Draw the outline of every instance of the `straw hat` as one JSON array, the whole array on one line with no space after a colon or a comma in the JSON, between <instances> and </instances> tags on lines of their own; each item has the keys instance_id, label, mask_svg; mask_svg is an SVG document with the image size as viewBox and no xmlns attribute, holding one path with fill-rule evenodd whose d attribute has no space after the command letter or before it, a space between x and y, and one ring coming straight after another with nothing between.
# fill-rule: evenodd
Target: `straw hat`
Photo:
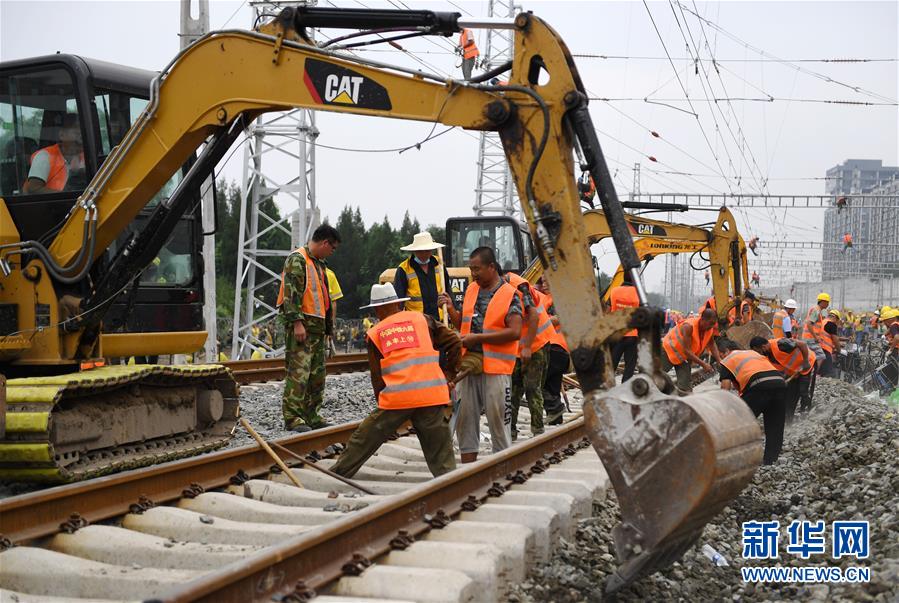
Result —
<instances>
[{"instance_id":1,"label":"straw hat","mask_svg":"<svg viewBox=\"0 0 899 603\"><path fill-rule=\"evenodd\" d=\"M411 298L398 298L396 292L392 283L386 283L382 285L376 284L372 286L370 294L370 304L360 307L360 309L372 308L389 304L408 301Z\"/></svg>"},{"instance_id":2,"label":"straw hat","mask_svg":"<svg viewBox=\"0 0 899 603\"><path fill-rule=\"evenodd\" d=\"M429 232L421 232L414 235L413 242L409 245L399 248L403 251L434 251L445 246L443 244L435 242Z\"/></svg>"}]
</instances>

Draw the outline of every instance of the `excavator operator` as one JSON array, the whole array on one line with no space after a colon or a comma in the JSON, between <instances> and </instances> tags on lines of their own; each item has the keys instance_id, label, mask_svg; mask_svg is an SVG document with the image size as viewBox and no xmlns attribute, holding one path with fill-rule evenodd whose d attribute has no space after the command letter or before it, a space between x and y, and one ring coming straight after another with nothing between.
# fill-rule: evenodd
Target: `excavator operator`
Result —
<instances>
[{"instance_id":1,"label":"excavator operator","mask_svg":"<svg viewBox=\"0 0 899 603\"><path fill-rule=\"evenodd\" d=\"M56 192L82 187L85 174L85 162L78 116L74 113L65 113L58 135L59 143L37 150L31 157L31 166L22 190L27 194L34 194Z\"/></svg>"}]
</instances>

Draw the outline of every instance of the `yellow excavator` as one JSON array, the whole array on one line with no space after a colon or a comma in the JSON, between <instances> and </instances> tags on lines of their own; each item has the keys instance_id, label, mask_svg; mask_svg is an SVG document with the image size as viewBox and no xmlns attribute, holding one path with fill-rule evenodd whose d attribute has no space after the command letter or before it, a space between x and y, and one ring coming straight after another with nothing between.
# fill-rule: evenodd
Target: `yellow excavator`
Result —
<instances>
[{"instance_id":1,"label":"yellow excavator","mask_svg":"<svg viewBox=\"0 0 899 603\"><path fill-rule=\"evenodd\" d=\"M14 414L43 413L34 430L34 455L13 457L20 471L43 464L58 475L62 468L52 439L77 426L56 421L56 413L89 404L112 415L124 404L180 409L176 394L199 418L201 394L226 375L204 375L205 390L185 372L108 367L75 373L79 365L106 357L103 334L104 311L137 274L151 265L175 224L189 207L189 196L255 117L265 112L299 108L429 122L499 133L534 244L551 287L584 397L585 427L607 470L621 508L621 523L613 530L620 566L606 586L612 591L679 558L701 535L704 526L746 486L762 459L761 430L744 401L725 390L677 398L671 380L660 369L660 310L650 307L639 275L640 263L590 116L586 91L569 50L555 31L537 16L525 12L508 21L463 19L459 13L301 7L286 9L258 31L213 31L177 55L153 80L149 103L95 173L56 231L42 240L22 238L10 216L7 198L0 205L2 230L0 304L7 319L1 335L4 374L23 366L57 376L8 380L7 436L0 444L0 462L9 463L11 446L22 446L23 432L8 429ZM361 30L358 35L404 30L403 35L453 35L465 27L506 28L514 34L514 49L508 62L465 82L382 63L311 44L306 28L341 28ZM575 152L592 177L621 263L632 275L642 305L605 315L596 288L574 175ZM91 274L94 266L160 190L202 144L206 144L167 200L156 204L144 226L119 247L100 277ZM625 328L638 328L638 374L626 384L616 386L610 359L609 339ZM94 411L80 425L101 421L111 420ZM97 105L97 99L79 108L83 117ZM107 449L112 458L122 449L115 444ZM507 81L503 86L489 83L494 77ZM115 370L127 375L117 382Z\"/></svg>"}]
</instances>

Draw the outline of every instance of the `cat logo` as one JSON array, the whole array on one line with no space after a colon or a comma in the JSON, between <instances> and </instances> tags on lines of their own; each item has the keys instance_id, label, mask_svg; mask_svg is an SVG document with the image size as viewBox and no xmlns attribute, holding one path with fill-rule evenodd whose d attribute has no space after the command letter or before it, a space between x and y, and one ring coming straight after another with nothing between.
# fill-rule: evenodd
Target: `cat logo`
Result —
<instances>
[{"instance_id":1,"label":"cat logo","mask_svg":"<svg viewBox=\"0 0 899 603\"><path fill-rule=\"evenodd\" d=\"M360 76L347 76L339 77L335 74L331 74L326 77L324 100L328 102L332 102L344 104L354 104L358 103L359 97L359 90L364 78Z\"/></svg>"},{"instance_id":2,"label":"cat logo","mask_svg":"<svg viewBox=\"0 0 899 603\"><path fill-rule=\"evenodd\" d=\"M668 235L663 227L652 224L633 224L629 222L628 225L632 234L638 236L659 236L663 237Z\"/></svg>"},{"instance_id":3,"label":"cat logo","mask_svg":"<svg viewBox=\"0 0 899 603\"><path fill-rule=\"evenodd\" d=\"M303 74L304 83L314 102L321 105L338 105L379 110L390 110L392 105L386 89L372 80L357 72L328 62L314 59L306 59Z\"/></svg>"}]
</instances>

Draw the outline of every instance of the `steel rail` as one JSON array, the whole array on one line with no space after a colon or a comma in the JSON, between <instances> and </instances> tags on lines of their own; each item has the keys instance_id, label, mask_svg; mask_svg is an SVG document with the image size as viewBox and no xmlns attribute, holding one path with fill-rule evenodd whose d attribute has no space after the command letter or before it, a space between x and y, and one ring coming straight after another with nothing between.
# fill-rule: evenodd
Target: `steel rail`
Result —
<instances>
[{"instance_id":1,"label":"steel rail","mask_svg":"<svg viewBox=\"0 0 899 603\"><path fill-rule=\"evenodd\" d=\"M227 361L220 363L231 370L237 382L243 385L284 379L286 375L285 361L283 357L276 358L251 359ZM340 374L350 372L368 371L368 358L366 353L338 354L326 360L326 368L327 374Z\"/></svg>"},{"instance_id":2,"label":"steel rail","mask_svg":"<svg viewBox=\"0 0 899 603\"><path fill-rule=\"evenodd\" d=\"M76 513L91 524L129 513L130 507L144 498L157 505L182 498L185 489L196 483L205 490L227 486L231 478L242 472L252 478L269 474L273 461L261 448L254 444L248 446L222 451L125 472L77 483L47 489L0 500L0 534L15 544L57 533L63 523ZM352 422L277 440L278 444L301 456L316 451L322 454L327 447L337 443L345 443L360 422Z\"/></svg>"},{"instance_id":3,"label":"steel rail","mask_svg":"<svg viewBox=\"0 0 899 603\"><path fill-rule=\"evenodd\" d=\"M320 587L364 567L369 561L391 549L391 540L402 536L401 530L414 537L435 527L444 515L451 517L466 509L472 509L491 496L498 496L509 484L518 483L548 466L547 457L561 452L586 437L585 420L581 416L558 428L436 478L306 534L295 536L239 561L175 587L158 600L176 602L196 601L244 603L250 601L295 600L288 597Z\"/></svg>"}]
</instances>

